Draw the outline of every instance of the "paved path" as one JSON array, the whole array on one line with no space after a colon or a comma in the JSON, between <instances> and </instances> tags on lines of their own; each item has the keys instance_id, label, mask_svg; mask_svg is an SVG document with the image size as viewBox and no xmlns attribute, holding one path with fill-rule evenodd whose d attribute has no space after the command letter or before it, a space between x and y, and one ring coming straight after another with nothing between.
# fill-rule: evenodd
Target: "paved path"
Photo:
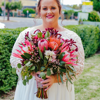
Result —
<instances>
[{"instance_id":1,"label":"paved path","mask_svg":"<svg viewBox=\"0 0 100 100\"><path fill-rule=\"evenodd\" d=\"M2 23L5 23L6 27L7 28L11 28L24 27L30 27L42 24L42 19L28 18L24 18L20 17L22 18L18 17L10 17L10 21L8 22L6 21ZM70 25L78 25L78 21L74 20L63 20L61 24L61 19L58 20L60 21L58 21L61 26ZM3 19L3 17L0 17L0 21L4 20ZM7 19L7 18L6 17L6 19Z\"/></svg>"}]
</instances>

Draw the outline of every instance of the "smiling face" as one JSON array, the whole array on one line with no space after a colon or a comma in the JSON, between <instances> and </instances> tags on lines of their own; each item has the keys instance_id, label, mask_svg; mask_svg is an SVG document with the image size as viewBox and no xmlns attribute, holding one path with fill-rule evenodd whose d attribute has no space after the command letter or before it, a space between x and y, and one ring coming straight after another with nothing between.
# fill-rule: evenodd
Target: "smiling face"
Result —
<instances>
[{"instance_id":1,"label":"smiling face","mask_svg":"<svg viewBox=\"0 0 100 100\"><path fill-rule=\"evenodd\" d=\"M57 4L56 0L42 0L40 4L40 12L39 12L41 17L43 21L43 23L47 24L50 23L48 24L52 23L50 24L54 23L57 23L58 21L60 10L58 6L58 2Z\"/></svg>"}]
</instances>

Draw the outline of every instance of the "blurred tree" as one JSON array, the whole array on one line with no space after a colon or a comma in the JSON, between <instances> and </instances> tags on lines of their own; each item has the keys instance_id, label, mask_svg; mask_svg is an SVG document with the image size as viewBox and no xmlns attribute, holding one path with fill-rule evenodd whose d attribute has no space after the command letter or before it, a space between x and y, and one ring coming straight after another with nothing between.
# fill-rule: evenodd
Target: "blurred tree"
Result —
<instances>
[{"instance_id":1,"label":"blurred tree","mask_svg":"<svg viewBox=\"0 0 100 100\"><path fill-rule=\"evenodd\" d=\"M100 14L100 0L90 0L93 1L93 9L97 11L99 11Z\"/></svg>"},{"instance_id":2,"label":"blurred tree","mask_svg":"<svg viewBox=\"0 0 100 100\"><path fill-rule=\"evenodd\" d=\"M73 5L72 8L75 9L82 9L82 4L78 5Z\"/></svg>"},{"instance_id":3,"label":"blurred tree","mask_svg":"<svg viewBox=\"0 0 100 100\"><path fill-rule=\"evenodd\" d=\"M22 4L19 0L19 2L6 2L6 6L7 14L7 20L9 20L10 10L13 10L22 9ZM4 2L2 4L4 7Z\"/></svg>"},{"instance_id":4,"label":"blurred tree","mask_svg":"<svg viewBox=\"0 0 100 100\"><path fill-rule=\"evenodd\" d=\"M30 8L25 8L23 11L23 12L25 15L26 17L27 15L27 10L29 14L34 14L36 11L34 9Z\"/></svg>"}]
</instances>

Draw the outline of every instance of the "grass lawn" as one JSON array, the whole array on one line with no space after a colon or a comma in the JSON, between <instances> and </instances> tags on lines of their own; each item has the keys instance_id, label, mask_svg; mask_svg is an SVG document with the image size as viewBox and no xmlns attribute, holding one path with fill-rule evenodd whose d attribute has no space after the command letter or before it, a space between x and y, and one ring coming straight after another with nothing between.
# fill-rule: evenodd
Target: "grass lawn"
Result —
<instances>
[{"instance_id":1,"label":"grass lawn","mask_svg":"<svg viewBox=\"0 0 100 100\"><path fill-rule=\"evenodd\" d=\"M75 92L76 100L100 100L100 54L95 54L95 55L91 57L86 59L85 62L84 70L83 72L78 79L74 82L75 86Z\"/></svg>"},{"instance_id":2,"label":"grass lawn","mask_svg":"<svg viewBox=\"0 0 100 100\"><path fill-rule=\"evenodd\" d=\"M76 100L100 100L100 54L95 54L95 55L91 57L86 59L85 62L84 70L83 72L75 82L74 81L75 87L75 92ZM15 91L10 91L8 95L3 95L1 99L0 97L0 100L13 100L14 92Z\"/></svg>"}]
</instances>

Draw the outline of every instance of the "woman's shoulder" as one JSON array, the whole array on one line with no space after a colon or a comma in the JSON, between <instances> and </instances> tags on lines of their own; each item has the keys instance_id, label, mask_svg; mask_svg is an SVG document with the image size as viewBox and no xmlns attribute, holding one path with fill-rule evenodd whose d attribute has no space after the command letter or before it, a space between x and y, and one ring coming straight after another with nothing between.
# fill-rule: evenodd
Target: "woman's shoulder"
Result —
<instances>
[{"instance_id":1,"label":"woman's shoulder","mask_svg":"<svg viewBox=\"0 0 100 100\"><path fill-rule=\"evenodd\" d=\"M65 27L63 31L61 31L61 34L65 36L66 37L75 39L76 38L80 38L77 33L73 31L66 28Z\"/></svg>"}]
</instances>

